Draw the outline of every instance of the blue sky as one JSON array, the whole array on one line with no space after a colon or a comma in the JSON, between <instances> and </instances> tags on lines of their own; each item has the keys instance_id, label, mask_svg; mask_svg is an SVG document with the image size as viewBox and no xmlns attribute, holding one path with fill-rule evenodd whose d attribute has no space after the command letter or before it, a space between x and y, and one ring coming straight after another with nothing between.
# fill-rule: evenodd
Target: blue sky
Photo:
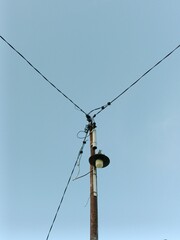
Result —
<instances>
[{"instance_id":1,"label":"blue sky","mask_svg":"<svg viewBox=\"0 0 180 240\"><path fill-rule=\"evenodd\" d=\"M94 0L44 1L0 0L0 24L1 34L39 69L43 74L82 108L86 112L103 105L110 101L153 65L179 44L180 35L179 26L180 18L179 13L180 1L144 1L140 0L132 1ZM179 143L180 137L180 93L180 52L178 50L151 72L140 82L100 114L96 117L98 146L111 160L110 166L98 171L99 209L99 239L148 240L179 240L180 203L180 164L179 160L180 152ZM83 140L77 138L77 133L87 125L84 115L38 75L31 67L1 40L0 45L0 165L0 187L1 191L0 210L0 238L4 240L45 239ZM89 238L89 203L85 206L89 197L89 176L70 183L61 209L49 239L74 239L83 240ZM88 173L89 169L89 142L87 142L81 161L80 174ZM77 167L74 178L78 171Z\"/></svg>"}]
</instances>

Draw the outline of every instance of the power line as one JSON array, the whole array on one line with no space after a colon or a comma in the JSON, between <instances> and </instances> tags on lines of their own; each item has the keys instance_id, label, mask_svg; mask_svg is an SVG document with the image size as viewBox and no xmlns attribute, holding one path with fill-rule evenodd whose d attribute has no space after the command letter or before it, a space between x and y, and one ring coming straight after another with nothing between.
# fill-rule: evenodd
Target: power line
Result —
<instances>
[{"instance_id":1,"label":"power line","mask_svg":"<svg viewBox=\"0 0 180 240\"><path fill-rule=\"evenodd\" d=\"M88 115L95 111L100 110L92 116L94 117L92 118L96 118L95 117L109 106L119 98L129 90L136 84L146 75L156 67L167 58L180 47L180 45L179 45L175 48L164 57L160 60L148 70L143 74L135 81L128 87L112 100L108 102L104 105L102 107L96 108L92 110L88 113Z\"/></svg>"},{"instance_id":2,"label":"power line","mask_svg":"<svg viewBox=\"0 0 180 240\"><path fill-rule=\"evenodd\" d=\"M53 227L56 220L57 216L62 204L67 190L71 180L77 164L83 153L84 145L85 147L87 137L88 135L89 130L86 126L85 130L85 134L86 133L83 140L82 145L80 149L76 160L72 170L70 176L68 180L62 196L59 204L54 217L48 233L46 239L47 240L48 240Z\"/></svg>"},{"instance_id":3,"label":"power line","mask_svg":"<svg viewBox=\"0 0 180 240\"><path fill-rule=\"evenodd\" d=\"M159 61L143 74L135 81L128 87L113 99L102 106L94 109L89 112L88 114L81 108L71 99L58 88L47 78L26 58L14 47L7 41L4 37L0 36L1 39L12 49L22 58L45 80L54 88L60 93L77 108L83 113L85 114L88 121L91 122L92 120L91 116L89 115L93 113L93 112L97 112L93 115L93 119L94 118L109 106L118 99L129 90L136 84L145 76L162 62L167 58L180 47L180 45L179 45ZM83 142L74 165L69 177L63 193L59 204L52 222L47 235L46 240L48 240L51 232L55 223L58 214L63 202L66 193L68 188L74 172L78 162L83 154L83 150L85 145L89 130L86 127L85 135L83 139ZM90 172L87 173L75 179L77 179L83 177L89 174Z\"/></svg>"},{"instance_id":4,"label":"power line","mask_svg":"<svg viewBox=\"0 0 180 240\"><path fill-rule=\"evenodd\" d=\"M11 48L22 58L35 70L38 74L42 77L54 88L60 93L69 101L77 108L83 113L87 116L86 112L81 108L71 99L64 93L58 88L49 80L46 77L26 58L14 47L7 41L4 37L0 36L1 39Z\"/></svg>"},{"instance_id":5,"label":"power line","mask_svg":"<svg viewBox=\"0 0 180 240\"><path fill-rule=\"evenodd\" d=\"M84 177L90 174L91 172L90 170L89 172L78 177L78 176L72 180L74 181Z\"/></svg>"}]
</instances>

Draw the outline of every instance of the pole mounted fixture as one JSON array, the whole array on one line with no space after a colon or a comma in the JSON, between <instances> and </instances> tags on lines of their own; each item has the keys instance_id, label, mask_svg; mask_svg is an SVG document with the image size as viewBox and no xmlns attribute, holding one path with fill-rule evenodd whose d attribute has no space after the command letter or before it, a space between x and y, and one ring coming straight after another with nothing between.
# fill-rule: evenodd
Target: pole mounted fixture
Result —
<instances>
[{"instance_id":1,"label":"pole mounted fixture","mask_svg":"<svg viewBox=\"0 0 180 240\"><path fill-rule=\"evenodd\" d=\"M89 163L95 167L98 168L103 168L108 166L110 162L110 160L106 155L99 153L98 154L92 155L89 159Z\"/></svg>"}]
</instances>

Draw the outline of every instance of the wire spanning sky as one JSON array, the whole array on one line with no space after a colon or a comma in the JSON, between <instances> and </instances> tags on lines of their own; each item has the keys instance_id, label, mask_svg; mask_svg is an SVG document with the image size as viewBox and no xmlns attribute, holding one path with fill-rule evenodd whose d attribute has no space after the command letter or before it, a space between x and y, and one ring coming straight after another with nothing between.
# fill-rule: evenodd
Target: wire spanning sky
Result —
<instances>
[{"instance_id":1,"label":"wire spanning sky","mask_svg":"<svg viewBox=\"0 0 180 240\"><path fill-rule=\"evenodd\" d=\"M179 1L114 1L110 0L90 1L19 1L1 0L0 5L0 23L1 35L7 39L49 79L87 112L106 103L114 98L160 59L179 44L180 34L179 30ZM180 168L179 157L180 113L179 109L180 93L180 55L179 50L155 69L121 98L96 117L98 146L111 160L111 165L107 168L98 171L99 202L99 239L150 240L167 239L179 240L180 232L179 227L180 215L179 202ZM1 195L0 206L0 238L6 240L45 239L64 189L82 143L82 139L78 139L76 133L85 128L86 120L82 113L52 88L16 54L1 41L0 46L0 112L1 116L0 125L0 170ZM71 183L49 239L89 239L89 178L88 176ZM82 175L89 171L89 146L87 141L81 161L80 171Z\"/></svg>"}]
</instances>

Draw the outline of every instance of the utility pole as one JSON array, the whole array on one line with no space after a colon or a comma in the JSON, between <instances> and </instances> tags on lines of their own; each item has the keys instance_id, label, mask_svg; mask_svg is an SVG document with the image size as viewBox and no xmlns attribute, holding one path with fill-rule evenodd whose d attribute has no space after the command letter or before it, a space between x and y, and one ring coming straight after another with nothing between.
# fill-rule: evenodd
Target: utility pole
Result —
<instances>
[{"instance_id":1,"label":"utility pole","mask_svg":"<svg viewBox=\"0 0 180 240\"><path fill-rule=\"evenodd\" d=\"M108 157L105 155L101 154L101 152L100 150L98 154L96 154L97 145L96 138L96 125L94 121L91 121L89 124L90 138L90 149L91 157L89 158L90 168L90 240L98 240L98 203L97 184L97 168L103 168L109 165L110 161Z\"/></svg>"},{"instance_id":2,"label":"utility pole","mask_svg":"<svg viewBox=\"0 0 180 240\"><path fill-rule=\"evenodd\" d=\"M98 207L97 190L97 173L96 166L94 166L90 164L90 240L98 240ZM95 123L90 122L90 150L91 156L93 156L95 155L97 146L96 145L96 127Z\"/></svg>"}]
</instances>

